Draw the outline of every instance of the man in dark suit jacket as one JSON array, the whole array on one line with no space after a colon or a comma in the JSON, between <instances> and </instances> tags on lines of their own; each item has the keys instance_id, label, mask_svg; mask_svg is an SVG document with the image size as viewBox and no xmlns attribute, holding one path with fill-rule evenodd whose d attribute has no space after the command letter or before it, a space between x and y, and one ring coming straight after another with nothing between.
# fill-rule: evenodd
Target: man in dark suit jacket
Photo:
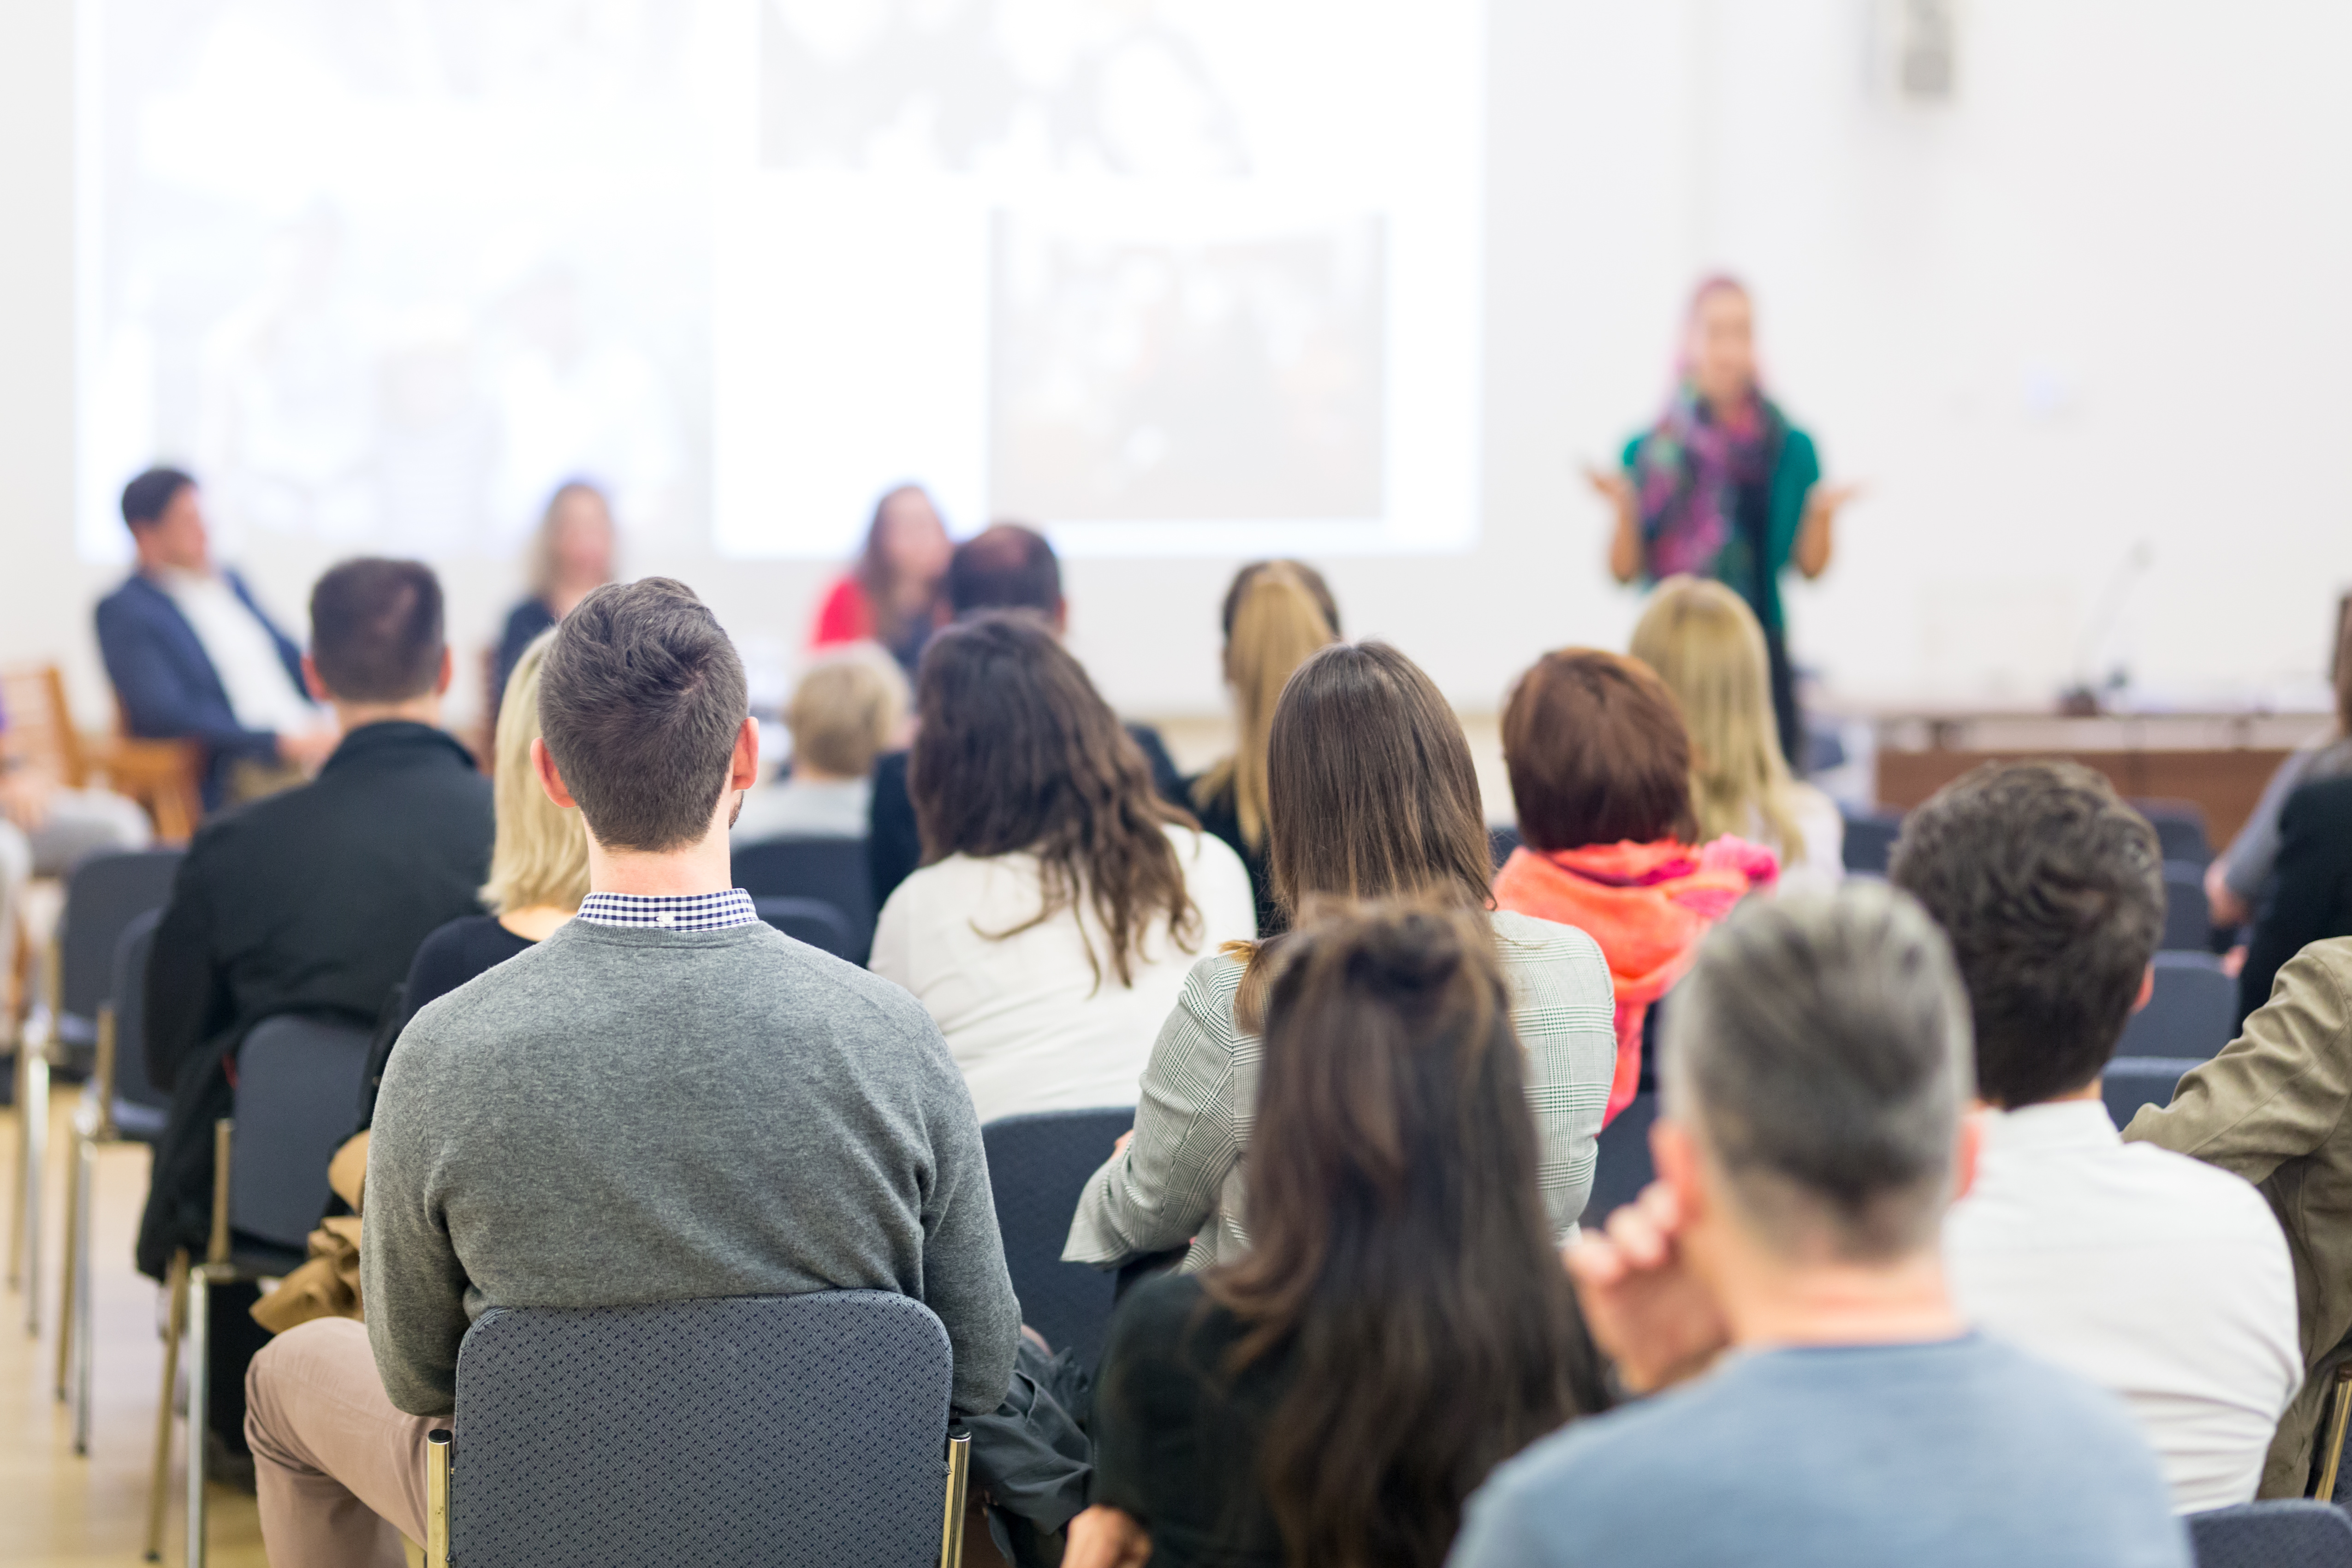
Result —
<instances>
[{"instance_id":1,"label":"man in dark suit jacket","mask_svg":"<svg viewBox=\"0 0 2352 1568\"><path fill-rule=\"evenodd\" d=\"M218 816L198 833L179 869L155 938L146 985L148 1073L173 1095L137 1245L140 1269L163 1279L177 1249L200 1258L211 1227L213 1121L232 1112L236 1052L264 1019L292 1013L371 1025L426 934L447 921L479 912L476 891L486 879L493 834L492 786L463 747L436 726L451 672L439 584L428 568L414 563L363 559L341 563L320 580L311 597L312 642L305 674L320 700L331 703L345 733L314 782ZM221 1288L215 1297L210 1426L232 1457L244 1454L244 1368L265 1337L244 1310L254 1300L250 1288Z\"/></svg>"},{"instance_id":2,"label":"man in dark suit jacket","mask_svg":"<svg viewBox=\"0 0 2352 1568\"><path fill-rule=\"evenodd\" d=\"M2272 888L2258 912L2240 979L2240 1017L2246 1018L2268 1002L2278 972L2310 942L2352 934L2352 778L2332 778L2305 784L2292 793L2281 813L2279 843Z\"/></svg>"},{"instance_id":3,"label":"man in dark suit jacket","mask_svg":"<svg viewBox=\"0 0 2352 1568\"><path fill-rule=\"evenodd\" d=\"M265 702L293 722L305 719L300 649L268 619L237 574L215 567L198 489L189 474L159 467L138 476L124 489L121 507L138 552L138 569L95 611L98 640L129 731L139 738L195 740L207 752L202 795L207 809L222 804L240 761L313 771L335 744L335 731L319 723L254 724L240 717L240 698L248 716ZM233 616L239 605L255 625L242 630L248 644L265 638L275 665L246 659L226 673L178 599L183 593L203 594Z\"/></svg>"},{"instance_id":4,"label":"man in dark suit jacket","mask_svg":"<svg viewBox=\"0 0 2352 1568\"><path fill-rule=\"evenodd\" d=\"M1046 617L1058 636L1066 629L1067 616L1057 558L1049 542L1030 529L999 522L959 546L951 556L944 587L949 609L957 617L988 609L1028 609ZM921 865L921 843L908 785L908 752L899 750L877 758L869 802L867 855L874 888L874 909L878 911L895 888ZM1168 800L1190 811L1184 783L1158 732L1149 725L1127 724L1127 731L1141 750L1159 792Z\"/></svg>"}]
</instances>

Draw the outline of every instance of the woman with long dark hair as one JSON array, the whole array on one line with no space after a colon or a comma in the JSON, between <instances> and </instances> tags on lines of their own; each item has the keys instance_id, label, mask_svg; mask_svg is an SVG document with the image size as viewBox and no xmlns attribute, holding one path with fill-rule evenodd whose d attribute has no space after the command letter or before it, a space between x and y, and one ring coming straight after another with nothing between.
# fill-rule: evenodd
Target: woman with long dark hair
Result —
<instances>
[{"instance_id":1,"label":"woman with long dark hair","mask_svg":"<svg viewBox=\"0 0 2352 1568\"><path fill-rule=\"evenodd\" d=\"M1834 514L1854 494L1852 487L1822 487L1815 443L1763 391L1754 345L1753 302L1744 283L1718 274L1700 282L1686 311L1673 393L1654 425L1625 445L1621 470L1588 471L1588 479L1617 514L1608 563L1619 582L1658 581L1680 573L1719 578L1747 600L1763 627L1779 739L1790 765L1802 773L1802 736L1779 581L1791 563L1807 579L1820 577L1831 563Z\"/></svg>"},{"instance_id":2,"label":"woman with long dark hair","mask_svg":"<svg viewBox=\"0 0 2352 1568\"><path fill-rule=\"evenodd\" d=\"M1327 1568L1439 1564L1456 1532L1464 1500L1497 1463L1570 1418L1606 1405L1596 1358L1578 1320L1537 1180L1538 1145L1510 999L1486 921L1469 910L1389 906L1339 912L1281 943L1268 993L1256 1134L1246 1158L1254 1249L1203 1274L1162 1276L1134 1289L1115 1321L1095 1404L1097 1506L1072 1524L1070 1568L1106 1568L1148 1552L1154 1568L1252 1563Z\"/></svg>"},{"instance_id":3,"label":"woman with long dark hair","mask_svg":"<svg viewBox=\"0 0 2352 1568\"><path fill-rule=\"evenodd\" d=\"M1325 647L1301 665L1284 689L1268 740L1268 845L1275 891L1287 923L1318 898L1421 900L1473 912L1490 910L1491 855L1475 771L1460 723L1427 676L1395 648L1377 642ZM1262 1047L1255 1021L1277 940L1209 952L1193 965L1150 1055L1132 1138L1087 1183L1064 1258L1107 1268L1184 1247L1191 1269L1239 1258L1251 1246L1242 1163L1251 1142ZM1554 1234L1570 1236L1587 1197L1615 1053L1609 973L1599 946L1582 931L1516 912L1486 912L1527 1061L1527 1100L1538 1131L1539 1184Z\"/></svg>"},{"instance_id":4,"label":"woman with long dark hair","mask_svg":"<svg viewBox=\"0 0 2352 1568\"><path fill-rule=\"evenodd\" d=\"M940 632L921 659L908 782L926 864L894 889L880 913L869 967L913 993L940 1024L983 1121L1015 1112L1131 1103L1158 1025L1172 1005L1194 957L1255 931L1247 873L1234 854L1159 795L1141 752L1043 619L1026 612L979 613Z\"/></svg>"},{"instance_id":5,"label":"woman with long dark hair","mask_svg":"<svg viewBox=\"0 0 2352 1568\"><path fill-rule=\"evenodd\" d=\"M872 640L884 647L911 674L937 620L940 589L953 548L936 507L921 486L899 485L877 500L859 556L850 571L834 583L819 610L810 640L814 648Z\"/></svg>"}]
</instances>

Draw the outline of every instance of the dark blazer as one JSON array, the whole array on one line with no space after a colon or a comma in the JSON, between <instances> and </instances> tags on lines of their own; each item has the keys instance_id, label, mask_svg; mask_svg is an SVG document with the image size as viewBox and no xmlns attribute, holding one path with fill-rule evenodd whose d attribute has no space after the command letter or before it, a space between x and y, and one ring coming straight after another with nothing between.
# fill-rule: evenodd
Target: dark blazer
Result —
<instances>
[{"instance_id":1,"label":"dark blazer","mask_svg":"<svg viewBox=\"0 0 2352 1568\"><path fill-rule=\"evenodd\" d=\"M2268 1002L2277 972L2313 941L2352 935L2352 777L2337 777L2305 784L2292 793L2281 813L2279 845L2272 889L2259 910L2240 980L2240 1013L2242 1021Z\"/></svg>"},{"instance_id":2,"label":"dark blazer","mask_svg":"<svg viewBox=\"0 0 2352 1568\"><path fill-rule=\"evenodd\" d=\"M219 804L231 766L240 757L275 758L277 735L241 727L222 682L194 630L168 595L144 575L135 574L98 605L94 616L101 653L130 733L139 738L195 740L207 750L203 795L207 809ZM301 650L261 610L238 574L223 573L233 592L268 632L297 690L302 689Z\"/></svg>"},{"instance_id":3,"label":"dark blazer","mask_svg":"<svg viewBox=\"0 0 2352 1568\"><path fill-rule=\"evenodd\" d=\"M919 833L908 786L908 752L902 751L882 754L876 762L869 801L867 854L874 887L875 910L878 912L893 889L923 863ZM1143 752L1158 793L1171 803L1190 810L1185 784L1157 731L1147 725L1129 724L1126 731Z\"/></svg>"},{"instance_id":4,"label":"dark blazer","mask_svg":"<svg viewBox=\"0 0 2352 1568\"><path fill-rule=\"evenodd\" d=\"M457 741L426 724L386 721L351 731L311 784L238 807L205 824L181 865L156 934L146 983L146 1064L152 1081L173 1093L139 1244L140 1268L160 1278L175 1246L200 1249L210 1227L212 1120L230 1113L229 1063L247 1033L266 1017L298 1012L370 1025L427 935L451 920L480 911L476 891L486 878L493 834L492 785Z\"/></svg>"}]
</instances>

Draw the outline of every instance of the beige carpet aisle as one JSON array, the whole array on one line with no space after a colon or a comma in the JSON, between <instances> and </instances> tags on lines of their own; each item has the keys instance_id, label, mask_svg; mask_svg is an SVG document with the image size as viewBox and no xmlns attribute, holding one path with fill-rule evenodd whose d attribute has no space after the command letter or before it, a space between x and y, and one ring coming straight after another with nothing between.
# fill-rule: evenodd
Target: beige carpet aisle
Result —
<instances>
[{"instance_id":1,"label":"beige carpet aisle","mask_svg":"<svg viewBox=\"0 0 2352 1568\"><path fill-rule=\"evenodd\" d=\"M156 1328L159 1290L133 1269L131 1254L150 1163L145 1147L128 1143L100 1152L94 1212L95 1347L90 1455L84 1460L72 1454L69 1410L54 1400L58 1281L63 1262L64 1184L73 1089L61 1089L53 1103L42 1276L42 1334L37 1342L24 1331L25 1301L21 1291L0 1291L0 1563L50 1565L138 1564L141 1561L162 1344ZM252 1498L215 1486L210 1510L210 1562L216 1568L260 1568L266 1562ZM167 1510L163 1562L182 1563L185 1524L176 1486ZM0 1194L11 1191L22 1125L9 1109L0 1143L7 1163L0 1176ZM181 1462L183 1436L175 1429L174 1463Z\"/></svg>"}]
</instances>

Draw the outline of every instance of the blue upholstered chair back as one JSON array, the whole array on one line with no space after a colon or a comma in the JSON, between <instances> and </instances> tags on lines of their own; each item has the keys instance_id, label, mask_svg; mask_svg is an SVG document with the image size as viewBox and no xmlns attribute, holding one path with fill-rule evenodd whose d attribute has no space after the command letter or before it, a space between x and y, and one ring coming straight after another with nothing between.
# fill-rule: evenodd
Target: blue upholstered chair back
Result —
<instances>
[{"instance_id":1,"label":"blue upholstered chair back","mask_svg":"<svg viewBox=\"0 0 2352 1568\"><path fill-rule=\"evenodd\" d=\"M2147 1005L2131 1016L2116 1049L2119 1056L2207 1059L2218 1054L2235 1036L2238 1022L2236 981L2222 972L2219 959L2206 952L2160 952L2154 957L2154 987Z\"/></svg>"},{"instance_id":2,"label":"blue upholstered chair back","mask_svg":"<svg viewBox=\"0 0 2352 1568\"><path fill-rule=\"evenodd\" d=\"M2204 868L2201 864L2168 859L2162 866L2166 902L2164 929L2160 945L2163 952L2209 952L2212 933L2210 901L2203 887Z\"/></svg>"},{"instance_id":3,"label":"blue upholstered chair back","mask_svg":"<svg viewBox=\"0 0 2352 1568\"><path fill-rule=\"evenodd\" d=\"M110 994L115 1020L114 1097L113 1118L121 1136L152 1143L160 1139L169 1110L170 1094L151 1083L145 1068L145 977L162 913L160 908L138 915L125 929L115 951Z\"/></svg>"},{"instance_id":4,"label":"blue upholstered chair back","mask_svg":"<svg viewBox=\"0 0 2352 1568\"><path fill-rule=\"evenodd\" d=\"M230 1179L231 1231L299 1255L331 1196L327 1173L333 1152L354 1131L371 1037L366 1026L289 1015L266 1019L248 1034L238 1054Z\"/></svg>"},{"instance_id":5,"label":"blue upholstered chair back","mask_svg":"<svg viewBox=\"0 0 2352 1568\"><path fill-rule=\"evenodd\" d=\"M1580 1222L1589 1226L1599 1226L1617 1208L1633 1202L1654 1177L1648 1134L1658 1112L1658 1096L1654 1090L1639 1092L1601 1133L1598 1143L1594 1179Z\"/></svg>"},{"instance_id":6,"label":"blue upholstered chair back","mask_svg":"<svg viewBox=\"0 0 2352 1568\"><path fill-rule=\"evenodd\" d=\"M57 1037L79 1067L86 1068L96 1037L96 1017L111 993L117 949L124 931L136 917L164 906L183 852L175 848L96 854L80 860L70 872L58 932L59 953L59 995L49 1000L56 1012Z\"/></svg>"},{"instance_id":7,"label":"blue upholstered chair back","mask_svg":"<svg viewBox=\"0 0 2352 1568\"><path fill-rule=\"evenodd\" d=\"M731 853L734 882L759 900L771 898L813 900L832 905L848 927L850 951L841 955L862 965L870 952L877 915L866 839L820 837L782 837L743 845Z\"/></svg>"},{"instance_id":8,"label":"blue upholstered chair back","mask_svg":"<svg viewBox=\"0 0 2352 1568\"><path fill-rule=\"evenodd\" d=\"M757 896L752 902L761 919L783 934L854 963L863 963L870 952L870 933L862 942L845 916L832 904L815 899Z\"/></svg>"},{"instance_id":9,"label":"blue upholstered chair back","mask_svg":"<svg viewBox=\"0 0 2352 1568\"><path fill-rule=\"evenodd\" d=\"M1084 1184L1110 1155L1117 1139L1133 1127L1132 1107L1037 1112L1000 1118L982 1125L982 1135L996 1215L1009 1270L1025 1323L1038 1331L1055 1351L1072 1349L1091 1371L1099 1359L1114 1302L1115 1277L1087 1265L1062 1262L1061 1257Z\"/></svg>"},{"instance_id":10,"label":"blue upholstered chair back","mask_svg":"<svg viewBox=\"0 0 2352 1568\"><path fill-rule=\"evenodd\" d=\"M2200 1064L2192 1059L2118 1056L2110 1061L2102 1081L2103 1098L2117 1129L2125 1128L2144 1105L2168 1106L2180 1077Z\"/></svg>"},{"instance_id":11,"label":"blue upholstered chair back","mask_svg":"<svg viewBox=\"0 0 2352 1568\"><path fill-rule=\"evenodd\" d=\"M923 1304L898 1294L857 1290L587 1309L490 1309L467 1331L459 1352L450 1513L452 1562L472 1568L622 1568L656 1563L721 1568L804 1564L818 1568L916 1568L940 1560L952 1359L945 1328Z\"/></svg>"},{"instance_id":12,"label":"blue upholstered chair back","mask_svg":"<svg viewBox=\"0 0 2352 1568\"><path fill-rule=\"evenodd\" d=\"M2336 1507L2315 1500L2261 1501L2187 1515L2198 1568L2352 1568L2352 1518Z\"/></svg>"}]
</instances>

